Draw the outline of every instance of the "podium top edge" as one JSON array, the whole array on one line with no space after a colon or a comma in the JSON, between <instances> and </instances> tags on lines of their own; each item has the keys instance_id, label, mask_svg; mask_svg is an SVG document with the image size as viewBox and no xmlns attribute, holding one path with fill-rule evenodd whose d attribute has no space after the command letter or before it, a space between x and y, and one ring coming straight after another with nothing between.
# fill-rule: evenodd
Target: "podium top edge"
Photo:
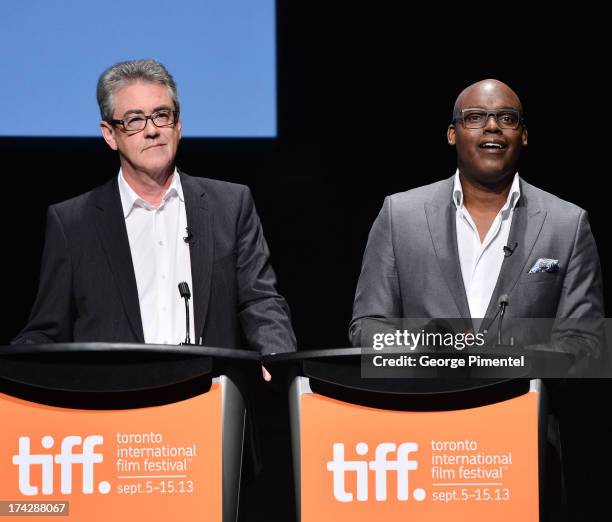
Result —
<instances>
[{"instance_id":1,"label":"podium top edge","mask_svg":"<svg viewBox=\"0 0 612 522\"><path fill-rule=\"evenodd\" d=\"M279 362L294 362L311 359L340 358L360 356L363 354L362 348L356 347L349 348L338 348L328 349L304 350L296 352L282 353L266 355L262 356L262 362L276 363Z\"/></svg>"},{"instance_id":2,"label":"podium top edge","mask_svg":"<svg viewBox=\"0 0 612 522\"><path fill-rule=\"evenodd\" d=\"M262 363L273 363L296 362L313 359L328 359L353 358L361 356L384 355L390 356L411 353L401 348L391 348L379 351L374 350L370 347L349 347L343 348L304 350L293 352L263 355ZM536 349L531 349L527 347L504 345L498 345L477 354L469 352L458 351L454 352L431 352L415 351L414 355L428 355L464 357L468 355L509 355L516 356L525 355L535 359L564 361L569 364L574 361L574 355L570 353Z\"/></svg>"},{"instance_id":3,"label":"podium top edge","mask_svg":"<svg viewBox=\"0 0 612 522\"><path fill-rule=\"evenodd\" d=\"M105 353L138 352L156 354L206 356L227 359L236 359L258 361L262 358L259 353L247 350L191 345L163 345L132 343L75 342L71 343L27 344L21 344L0 346L0 357L16 355L25 355L58 353Z\"/></svg>"}]
</instances>

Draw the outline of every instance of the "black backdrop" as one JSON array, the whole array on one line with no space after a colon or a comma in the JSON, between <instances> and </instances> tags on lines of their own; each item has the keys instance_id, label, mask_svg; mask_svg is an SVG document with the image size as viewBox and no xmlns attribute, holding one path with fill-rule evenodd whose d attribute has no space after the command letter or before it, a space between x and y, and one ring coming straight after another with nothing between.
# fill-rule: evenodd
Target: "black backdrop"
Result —
<instances>
[{"instance_id":1,"label":"black backdrop","mask_svg":"<svg viewBox=\"0 0 612 522\"><path fill-rule=\"evenodd\" d=\"M498 78L512 86L523 100L530 134L520 171L524 179L588 210L604 269L607 316L612 302L610 275L612 252L607 236L611 218L607 186L609 147L606 134L608 81L603 78L605 66L603 15L587 3L563 5L559 2L466 3L352 2L277 0L279 139L184 139L179 148L178 165L189 174L245 183L251 187L271 250L280 288L291 307L301 349L346 346L353 295L368 231L386 195L450 176L454 171L454 151L446 145L445 134L455 96L468 84L487 77ZM0 153L5 174L1 209L4 252L4 316L0 336L7 343L25 322L36 291L46 206L81 193L116 175L119 161L100 139L41 139L1 138ZM259 396L269 440L284 439L285 420L265 411L282 406L281 396L262 389ZM588 444L595 460L604 447L605 431L589 426L592 418L586 415L587 424L573 433L573 441ZM254 509L265 520L289 520L291 501L283 500L282 507ZM609 386L586 384L566 396L577 405L582 394L608 394ZM572 472L571 482L592 481L599 467L593 463ZM259 483L262 490L279 487L276 481ZM285 445L285 459L276 459L276 466L289 461ZM286 479L280 495L290 495ZM97 78L91 78L92 103Z\"/></svg>"}]
</instances>

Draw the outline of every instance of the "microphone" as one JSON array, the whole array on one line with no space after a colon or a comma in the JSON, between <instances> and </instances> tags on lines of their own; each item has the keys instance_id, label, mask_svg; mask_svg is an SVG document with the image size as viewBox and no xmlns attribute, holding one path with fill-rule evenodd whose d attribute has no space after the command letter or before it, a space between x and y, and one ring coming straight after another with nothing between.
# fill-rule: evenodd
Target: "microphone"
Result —
<instances>
[{"instance_id":1,"label":"microphone","mask_svg":"<svg viewBox=\"0 0 612 522\"><path fill-rule=\"evenodd\" d=\"M506 294L504 294L499 297L498 303L500 316L498 324L497 344L500 345L502 344L502 323L506 307L509 305L509 296Z\"/></svg>"},{"instance_id":2,"label":"microphone","mask_svg":"<svg viewBox=\"0 0 612 522\"><path fill-rule=\"evenodd\" d=\"M189 286L187 282L181 282L178 284L178 288L181 298L185 299L186 317L186 336L184 344L190 344L190 334L189 301L190 297L191 299L191 294Z\"/></svg>"},{"instance_id":3,"label":"microphone","mask_svg":"<svg viewBox=\"0 0 612 522\"><path fill-rule=\"evenodd\" d=\"M507 245L503 246L504 257L510 257L518 246L518 242L515 242L513 246L511 246Z\"/></svg>"},{"instance_id":4,"label":"microphone","mask_svg":"<svg viewBox=\"0 0 612 522\"><path fill-rule=\"evenodd\" d=\"M187 235L183 237L184 242L190 245L194 243L194 237L192 231L191 231L189 226L187 226L185 230L186 230Z\"/></svg>"}]
</instances>

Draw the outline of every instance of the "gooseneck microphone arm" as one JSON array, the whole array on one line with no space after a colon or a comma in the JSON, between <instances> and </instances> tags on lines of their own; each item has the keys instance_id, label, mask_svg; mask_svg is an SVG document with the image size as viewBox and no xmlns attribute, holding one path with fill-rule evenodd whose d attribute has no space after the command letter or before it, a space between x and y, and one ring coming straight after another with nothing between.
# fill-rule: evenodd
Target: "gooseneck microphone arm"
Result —
<instances>
[{"instance_id":1,"label":"gooseneck microphone arm","mask_svg":"<svg viewBox=\"0 0 612 522\"><path fill-rule=\"evenodd\" d=\"M502 294L498 300L498 308L495 314L489 321L486 328L484 330L485 334L487 332L499 315L500 315L500 319L498 325L497 340L497 344L501 344L501 340L502 322L506 307L509 305L509 298L508 294Z\"/></svg>"},{"instance_id":2,"label":"gooseneck microphone arm","mask_svg":"<svg viewBox=\"0 0 612 522\"><path fill-rule=\"evenodd\" d=\"M506 307L509 305L509 297L507 294L503 294L498 300L500 319L499 317L498 327L497 344L500 345L502 344L502 323Z\"/></svg>"},{"instance_id":3,"label":"gooseneck microphone arm","mask_svg":"<svg viewBox=\"0 0 612 522\"><path fill-rule=\"evenodd\" d=\"M186 319L186 333L185 344L190 344L190 324L189 301L190 297L191 299L191 294L189 286L187 282L181 282L178 284L178 288L181 298L185 299Z\"/></svg>"}]
</instances>

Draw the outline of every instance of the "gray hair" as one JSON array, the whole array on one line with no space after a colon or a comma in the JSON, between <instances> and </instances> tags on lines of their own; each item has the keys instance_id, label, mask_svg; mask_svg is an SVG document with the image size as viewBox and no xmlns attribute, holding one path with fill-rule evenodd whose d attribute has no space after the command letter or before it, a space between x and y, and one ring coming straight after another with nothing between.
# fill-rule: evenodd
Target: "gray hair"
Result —
<instances>
[{"instance_id":1,"label":"gray hair","mask_svg":"<svg viewBox=\"0 0 612 522\"><path fill-rule=\"evenodd\" d=\"M162 64L152 59L143 59L120 62L113 65L104 71L99 78L97 85L97 99L102 120L109 122L113 119L114 106L113 97L115 92L122 87L140 81L165 85L175 106L175 110L179 112L179 104L176 84L172 76Z\"/></svg>"}]
</instances>

